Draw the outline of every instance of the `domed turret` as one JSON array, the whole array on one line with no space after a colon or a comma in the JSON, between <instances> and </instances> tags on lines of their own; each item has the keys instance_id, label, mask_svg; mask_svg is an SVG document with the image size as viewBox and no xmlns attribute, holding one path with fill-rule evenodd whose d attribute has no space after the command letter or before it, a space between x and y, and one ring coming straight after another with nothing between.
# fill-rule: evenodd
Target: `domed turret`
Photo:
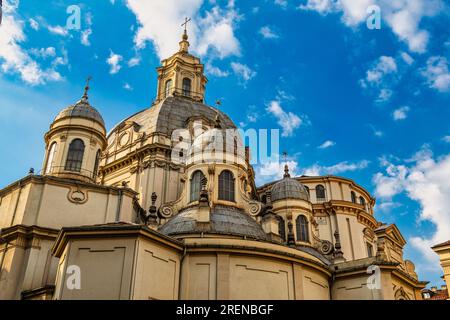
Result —
<instances>
[{"instance_id":1,"label":"domed turret","mask_svg":"<svg viewBox=\"0 0 450 320\"><path fill-rule=\"evenodd\" d=\"M49 175L88 182L95 182L97 177L101 154L107 145L105 124L103 118L95 108L91 106L88 99L89 79L84 93L80 100L64 109L57 115L50 127L49 132L45 135L46 147L46 155L42 171L42 175Z\"/></svg>"},{"instance_id":2,"label":"domed turret","mask_svg":"<svg viewBox=\"0 0 450 320\"><path fill-rule=\"evenodd\" d=\"M299 182L295 179L291 178L288 167L286 164L284 178L275 184L274 185L271 190L271 200L274 202L279 200L292 199L297 199L302 200L309 201L309 195L306 187Z\"/></svg>"},{"instance_id":3,"label":"domed turret","mask_svg":"<svg viewBox=\"0 0 450 320\"><path fill-rule=\"evenodd\" d=\"M61 111L54 120L54 122L61 120L65 118L74 118L78 117L99 122L103 126L105 126L104 120L100 114L95 108L91 106L86 95L83 95L82 99L73 105L69 106Z\"/></svg>"}]
</instances>

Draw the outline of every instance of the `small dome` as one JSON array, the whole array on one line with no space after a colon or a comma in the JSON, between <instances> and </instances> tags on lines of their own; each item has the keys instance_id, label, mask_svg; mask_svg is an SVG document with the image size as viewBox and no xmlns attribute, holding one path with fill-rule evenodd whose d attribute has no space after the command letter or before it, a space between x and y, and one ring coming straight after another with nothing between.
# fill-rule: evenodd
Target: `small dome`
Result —
<instances>
[{"instance_id":1,"label":"small dome","mask_svg":"<svg viewBox=\"0 0 450 320\"><path fill-rule=\"evenodd\" d=\"M188 234L198 234L202 233L228 235L244 237L260 240L267 240L267 236L261 226L247 214L241 210L233 207L221 206L216 206L211 210L210 223L199 223L193 218L196 208L187 209L181 212L172 218L165 224L161 226L159 231L164 234L170 236Z\"/></svg>"},{"instance_id":2,"label":"small dome","mask_svg":"<svg viewBox=\"0 0 450 320\"><path fill-rule=\"evenodd\" d=\"M98 111L93 107L89 103L87 98L83 97L82 99L75 104L68 107L61 111L56 117L54 121L69 117L79 117L91 120L94 120L105 126L104 120Z\"/></svg>"},{"instance_id":3,"label":"small dome","mask_svg":"<svg viewBox=\"0 0 450 320\"><path fill-rule=\"evenodd\" d=\"M298 199L302 200L309 201L309 194L305 186L295 179L291 178L288 171L286 166L285 173L286 171L284 178L278 182L274 184L271 190L271 201L274 201L288 199Z\"/></svg>"}]
</instances>

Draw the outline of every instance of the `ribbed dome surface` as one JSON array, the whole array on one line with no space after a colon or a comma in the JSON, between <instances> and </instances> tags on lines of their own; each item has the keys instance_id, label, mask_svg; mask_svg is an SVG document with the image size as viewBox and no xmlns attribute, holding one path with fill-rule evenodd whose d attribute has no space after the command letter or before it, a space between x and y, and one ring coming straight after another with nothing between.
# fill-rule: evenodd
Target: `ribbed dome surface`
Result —
<instances>
[{"instance_id":1,"label":"ribbed dome surface","mask_svg":"<svg viewBox=\"0 0 450 320\"><path fill-rule=\"evenodd\" d=\"M68 107L63 110L56 116L55 121L65 118L70 117L79 117L87 119L94 120L105 126L104 120L100 114L95 108L90 105L88 100L83 98L75 104Z\"/></svg>"},{"instance_id":2,"label":"ribbed dome surface","mask_svg":"<svg viewBox=\"0 0 450 320\"><path fill-rule=\"evenodd\" d=\"M302 200L309 201L309 195L306 187L299 182L295 179L288 177L286 177L273 185L271 192L271 200L274 201L288 199L298 199Z\"/></svg>"},{"instance_id":3,"label":"ribbed dome surface","mask_svg":"<svg viewBox=\"0 0 450 320\"><path fill-rule=\"evenodd\" d=\"M165 224L161 227L159 231L164 234L170 236L186 234L198 234L203 233L214 234L231 235L261 240L267 240L267 236L261 226L246 213L233 207L221 206L217 206L211 210L210 223L198 223L193 216L195 213L196 208L187 209L181 212L172 218Z\"/></svg>"}]
</instances>

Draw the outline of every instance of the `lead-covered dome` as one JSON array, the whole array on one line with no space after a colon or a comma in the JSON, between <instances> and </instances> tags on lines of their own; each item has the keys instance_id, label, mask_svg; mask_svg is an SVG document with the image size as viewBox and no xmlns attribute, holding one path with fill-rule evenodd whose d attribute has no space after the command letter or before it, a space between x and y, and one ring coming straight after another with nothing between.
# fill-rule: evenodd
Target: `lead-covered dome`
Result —
<instances>
[{"instance_id":1,"label":"lead-covered dome","mask_svg":"<svg viewBox=\"0 0 450 320\"><path fill-rule=\"evenodd\" d=\"M287 167L286 165L284 178L278 182L274 184L271 190L271 201L275 201L287 199L297 199L302 200L309 201L309 194L305 186L295 179L291 178Z\"/></svg>"},{"instance_id":2,"label":"lead-covered dome","mask_svg":"<svg viewBox=\"0 0 450 320\"><path fill-rule=\"evenodd\" d=\"M100 114L95 108L91 106L86 96L82 96L84 97L76 103L62 110L56 117L54 121L60 120L61 119L73 117L77 117L96 121L100 123L101 125L105 126L104 120Z\"/></svg>"},{"instance_id":3,"label":"lead-covered dome","mask_svg":"<svg viewBox=\"0 0 450 320\"><path fill-rule=\"evenodd\" d=\"M169 236L195 234L216 234L221 235L236 236L259 240L267 240L266 234L260 225L256 221L243 211L234 207L222 206L215 206L211 211L210 222L206 223L198 222L195 218L197 208L190 208L181 212L172 218L158 230L162 233Z\"/></svg>"}]
</instances>

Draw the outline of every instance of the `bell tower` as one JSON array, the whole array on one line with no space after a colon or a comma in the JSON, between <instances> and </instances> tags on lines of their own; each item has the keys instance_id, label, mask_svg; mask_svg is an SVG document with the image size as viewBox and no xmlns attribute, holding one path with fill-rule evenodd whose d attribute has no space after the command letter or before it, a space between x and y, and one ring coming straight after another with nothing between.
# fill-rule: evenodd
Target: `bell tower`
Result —
<instances>
[{"instance_id":1,"label":"bell tower","mask_svg":"<svg viewBox=\"0 0 450 320\"><path fill-rule=\"evenodd\" d=\"M184 30L179 46L179 51L169 58L162 61L162 65L157 69L158 75L158 85L156 103L168 97L175 96L180 96L200 102L204 102L205 87L208 80L204 74L204 67L199 58L194 56L189 53L189 48L190 44L188 40L187 25L191 20L187 18L183 24Z\"/></svg>"}]
</instances>

